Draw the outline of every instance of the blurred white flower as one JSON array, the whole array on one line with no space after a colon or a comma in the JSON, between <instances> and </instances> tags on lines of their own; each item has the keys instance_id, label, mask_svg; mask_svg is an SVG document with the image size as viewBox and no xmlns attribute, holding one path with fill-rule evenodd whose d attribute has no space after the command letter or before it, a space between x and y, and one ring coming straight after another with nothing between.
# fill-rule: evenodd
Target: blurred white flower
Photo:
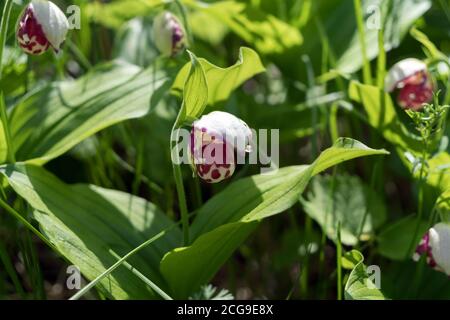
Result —
<instances>
[{"instance_id":1,"label":"blurred white flower","mask_svg":"<svg viewBox=\"0 0 450 320\"><path fill-rule=\"evenodd\" d=\"M153 36L154 42L156 46L161 53L166 56L173 56L185 48L186 44L186 38L185 31L181 23L176 16L171 13L167 11L163 11L155 17L153 27Z\"/></svg>"},{"instance_id":2,"label":"blurred white flower","mask_svg":"<svg viewBox=\"0 0 450 320\"><path fill-rule=\"evenodd\" d=\"M413 257L414 260L419 260L421 256L425 254L427 258L427 262L432 268L445 273L450 277L450 225L446 223L437 223L434 227L430 228L426 234L423 237L420 243L417 247Z\"/></svg>"}]
</instances>

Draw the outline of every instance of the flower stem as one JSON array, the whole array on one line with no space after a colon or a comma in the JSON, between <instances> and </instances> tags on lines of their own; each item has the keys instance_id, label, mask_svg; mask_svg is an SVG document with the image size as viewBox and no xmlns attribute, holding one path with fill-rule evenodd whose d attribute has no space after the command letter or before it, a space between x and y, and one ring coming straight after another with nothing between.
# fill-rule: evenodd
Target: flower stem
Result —
<instances>
[{"instance_id":1,"label":"flower stem","mask_svg":"<svg viewBox=\"0 0 450 320\"><path fill-rule=\"evenodd\" d=\"M189 245L189 215L187 207L186 196L183 181L181 169L180 165L175 163L172 158L172 164L176 187L178 195L178 199L180 211L182 225L183 235L183 245L185 246ZM177 134L177 130L180 126L180 116L178 116L173 127L171 134L171 145L172 149L175 148L175 153L176 157L179 157L179 152L178 145L179 135ZM175 137L172 136L175 135Z\"/></svg>"},{"instance_id":2,"label":"flower stem","mask_svg":"<svg viewBox=\"0 0 450 320\"><path fill-rule=\"evenodd\" d=\"M3 92L0 92L0 113L1 123L3 127L5 137L5 141L7 146L6 151L7 149L7 159L10 163L14 163L16 162L15 157L10 130L9 126L9 122L6 109L6 104L4 100Z\"/></svg>"},{"instance_id":3,"label":"flower stem","mask_svg":"<svg viewBox=\"0 0 450 320\"><path fill-rule=\"evenodd\" d=\"M354 8L359 37L359 40L361 48L361 52L363 60L363 73L364 83L368 85L372 85L372 76L371 72L370 63L368 59L365 39L365 35L364 20L362 11L361 0L354 0Z\"/></svg>"},{"instance_id":4,"label":"flower stem","mask_svg":"<svg viewBox=\"0 0 450 320\"><path fill-rule=\"evenodd\" d=\"M419 235L420 227L423 216L423 206L424 190L424 186L426 181L426 177L424 167L427 161L426 149L422 156L422 161L419 175L418 190L418 205L417 222L414 231L413 236L407 251L406 254L405 260L409 258L411 253L414 249L414 247L417 243L415 242Z\"/></svg>"},{"instance_id":5,"label":"flower stem","mask_svg":"<svg viewBox=\"0 0 450 320\"><path fill-rule=\"evenodd\" d=\"M13 0L6 0L4 7L0 27L0 79L2 75L2 67L3 55L6 42L6 39L9 22L10 15L13 4ZM14 151L12 145L8 119L6 109L6 104L4 101L3 95L4 94L0 93L0 116L5 136L7 147L7 153L8 161L15 164L15 160Z\"/></svg>"},{"instance_id":6,"label":"flower stem","mask_svg":"<svg viewBox=\"0 0 450 320\"><path fill-rule=\"evenodd\" d=\"M186 197L183 182L181 170L180 165L173 164L173 171L175 179L176 187L178 195L179 205L181 216L182 225L183 233L183 245L186 246L189 244L189 223L187 206L186 201Z\"/></svg>"},{"instance_id":7,"label":"flower stem","mask_svg":"<svg viewBox=\"0 0 450 320\"><path fill-rule=\"evenodd\" d=\"M341 232L341 223L339 220L337 228L337 246L336 250L337 250L336 256L337 260L337 298L338 300L342 300L342 269L341 265L342 261L342 253Z\"/></svg>"}]
</instances>

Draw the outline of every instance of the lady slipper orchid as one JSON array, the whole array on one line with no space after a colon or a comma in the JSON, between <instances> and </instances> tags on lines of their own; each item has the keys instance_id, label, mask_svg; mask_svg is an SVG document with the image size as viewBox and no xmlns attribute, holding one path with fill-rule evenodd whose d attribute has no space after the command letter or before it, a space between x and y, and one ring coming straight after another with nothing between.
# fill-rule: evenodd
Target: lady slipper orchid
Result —
<instances>
[{"instance_id":1,"label":"lady slipper orchid","mask_svg":"<svg viewBox=\"0 0 450 320\"><path fill-rule=\"evenodd\" d=\"M397 101L402 108L411 109L415 111L421 110L424 104L431 102L433 98L434 85L425 63L417 59L409 58L396 63L389 71L385 81L385 90L389 92L398 91Z\"/></svg>"},{"instance_id":2,"label":"lady slipper orchid","mask_svg":"<svg viewBox=\"0 0 450 320\"><path fill-rule=\"evenodd\" d=\"M64 14L55 4L50 1L42 0L33 0L25 9L18 23L17 36L19 45L27 54L38 55L43 54L51 46L57 53L60 49L60 46L64 41L69 28L69 22Z\"/></svg>"},{"instance_id":3,"label":"lady slipper orchid","mask_svg":"<svg viewBox=\"0 0 450 320\"><path fill-rule=\"evenodd\" d=\"M425 254L429 266L450 276L450 225L445 223L437 223L434 227L430 228L426 234L423 237L420 243L417 247L413 257L414 260L418 261L420 257Z\"/></svg>"},{"instance_id":4,"label":"lady slipper orchid","mask_svg":"<svg viewBox=\"0 0 450 320\"><path fill-rule=\"evenodd\" d=\"M186 41L185 32L183 27L181 23L176 16L171 13L167 11L163 11L155 17L153 28L153 38L156 46L161 53L166 56L173 56L180 52L186 45Z\"/></svg>"},{"instance_id":5,"label":"lady slipper orchid","mask_svg":"<svg viewBox=\"0 0 450 320\"><path fill-rule=\"evenodd\" d=\"M215 111L203 116L198 120L193 123L193 127L191 133L190 147L192 162L199 177L209 183L216 183L224 180L232 176L236 167L236 156L245 157L245 153L251 152L252 132L246 123L233 115L226 112Z\"/></svg>"}]
</instances>

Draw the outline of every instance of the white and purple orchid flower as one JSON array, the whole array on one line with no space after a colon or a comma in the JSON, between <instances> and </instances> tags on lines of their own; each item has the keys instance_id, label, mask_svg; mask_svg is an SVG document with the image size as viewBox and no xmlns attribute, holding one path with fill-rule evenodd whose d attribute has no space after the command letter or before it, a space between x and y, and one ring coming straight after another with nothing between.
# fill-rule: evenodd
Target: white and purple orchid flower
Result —
<instances>
[{"instance_id":1,"label":"white and purple orchid flower","mask_svg":"<svg viewBox=\"0 0 450 320\"><path fill-rule=\"evenodd\" d=\"M450 225L446 223L439 223L428 230L417 247L413 257L414 261L418 261L422 255L426 255L426 259L429 266L450 276Z\"/></svg>"},{"instance_id":2,"label":"white and purple orchid flower","mask_svg":"<svg viewBox=\"0 0 450 320\"><path fill-rule=\"evenodd\" d=\"M397 100L398 104L403 108L419 111L423 108L423 105L432 101L433 97L434 85L425 63L417 59L409 58L400 61L393 66L389 71L385 81L385 90L388 92L398 91Z\"/></svg>"},{"instance_id":3,"label":"white and purple orchid flower","mask_svg":"<svg viewBox=\"0 0 450 320\"><path fill-rule=\"evenodd\" d=\"M167 11L163 11L155 17L154 21L153 30L153 36L154 42L156 46L161 53L166 56L174 56L185 48L186 44L186 34L182 24L176 16L171 13Z\"/></svg>"},{"instance_id":4,"label":"white and purple orchid flower","mask_svg":"<svg viewBox=\"0 0 450 320\"><path fill-rule=\"evenodd\" d=\"M220 182L232 176L236 167L236 156L244 157L246 153L251 151L252 132L249 127L245 122L233 115L226 112L215 111L201 117L201 118L193 123L191 134L190 145L191 157L194 168L199 177L209 183L215 183Z\"/></svg>"},{"instance_id":5,"label":"white and purple orchid flower","mask_svg":"<svg viewBox=\"0 0 450 320\"><path fill-rule=\"evenodd\" d=\"M57 53L60 49L61 45L65 40L69 27L69 23L65 15L55 4L50 1L42 0L33 0L25 9L18 23L18 27L16 33L18 42L23 51L32 55L40 55L47 51L48 47L52 47Z\"/></svg>"}]
</instances>

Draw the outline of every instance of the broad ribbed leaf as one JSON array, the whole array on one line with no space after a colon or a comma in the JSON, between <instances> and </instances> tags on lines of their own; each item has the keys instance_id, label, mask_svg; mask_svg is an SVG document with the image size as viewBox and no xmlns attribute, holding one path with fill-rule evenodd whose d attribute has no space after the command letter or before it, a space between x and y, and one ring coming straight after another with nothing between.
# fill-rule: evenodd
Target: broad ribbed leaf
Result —
<instances>
[{"instance_id":1,"label":"broad ribbed leaf","mask_svg":"<svg viewBox=\"0 0 450 320\"><path fill-rule=\"evenodd\" d=\"M297 202L300 195L313 175L317 174L331 166L357 157L387 154L387 151L370 149L361 143L347 138L341 138L330 148L323 152L319 158L311 165L296 166L283 168L271 175L258 175L240 180L232 184L220 193L209 200L199 211L192 225L192 235L195 240L190 247L178 248L165 255L161 263L161 271L168 282L174 295L181 298L185 298L202 284L209 281L233 252L253 230L252 226L260 220L284 211Z\"/></svg>"},{"instance_id":2,"label":"broad ribbed leaf","mask_svg":"<svg viewBox=\"0 0 450 320\"><path fill-rule=\"evenodd\" d=\"M303 41L302 35L298 29L279 19L273 15L269 14L250 4L234 1L220 1L207 6L201 5L192 1L186 1L186 4L211 16L227 25L232 31L263 54L279 54L284 52L293 48L299 48Z\"/></svg>"},{"instance_id":3,"label":"broad ribbed leaf","mask_svg":"<svg viewBox=\"0 0 450 320\"><path fill-rule=\"evenodd\" d=\"M363 183L358 176L345 175L328 176L324 177L319 176L313 179L312 183L312 187L305 200L301 200L306 213L318 223L330 239L336 241L337 237L337 229L339 222L341 226L341 240L344 245L354 246L360 241L366 241L372 238L375 228L379 227L385 221L386 215L386 210L382 199L373 190Z\"/></svg>"},{"instance_id":4,"label":"broad ribbed leaf","mask_svg":"<svg viewBox=\"0 0 450 320\"><path fill-rule=\"evenodd\" d=\"M40 229L59 251L65 257L78 268L87 279L92 280L117 261L109 249L122 256L159 232L174 225L155 205L140 198L121 192L88 185L67 185L41 167L21 163L15 165L1 166L0 171L7 179L14 191L27 201L34 210L32 215L39 223ZM165 253L181 243L181 235L178 228L174 228L165 236L144 249L131 258L129 262L147 277L160 286L165 285L159 270L159 261ZM121 267L100 282L99 287L110 296L117 299L157 298L157 296L126 268Z\"/></svg>"},{"instance_id":5,"label":"broad ribbed leaf","mask_svg":"<svg viewBox=\"0 0 450 320\"><path fill-rule=\"evenodd\" d=\"M148 113L149 109L155 105L167 89L171 81L165 72L156 70L152 67L142 71L137 66L121 63L113 63L99 67L90 73L75 81L67 81L51 84L28 96L16 106L11 116L11 128L14 146L16 150L16 158L20 161L31 160L36 163L44 163L64 153L86 138L103 129L124 120L141 117Z\"/></svg>"}]
</instances>

